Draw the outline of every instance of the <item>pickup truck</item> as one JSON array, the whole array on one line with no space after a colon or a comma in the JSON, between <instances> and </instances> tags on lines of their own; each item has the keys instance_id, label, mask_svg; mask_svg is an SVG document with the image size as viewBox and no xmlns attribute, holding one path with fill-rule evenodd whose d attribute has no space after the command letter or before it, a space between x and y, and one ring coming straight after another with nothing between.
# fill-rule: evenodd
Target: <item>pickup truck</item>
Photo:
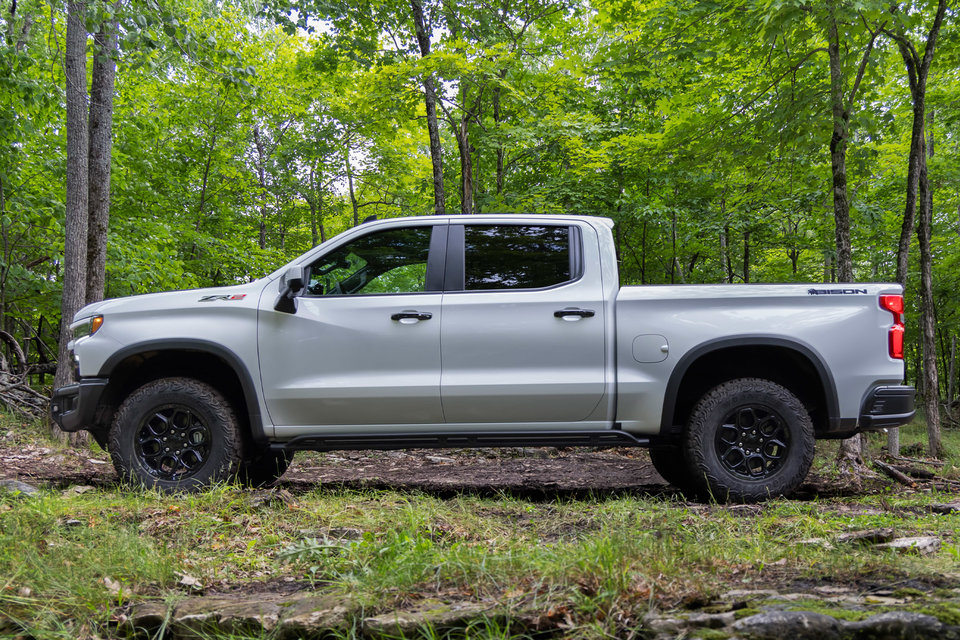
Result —
<instances>
[{"instance_id":1,"label":"pickup truck","mask_svg":"<svg viewBox=\"0 0 960 640\"><path fill-rule=\"evenodd\" d=\"M66 431L85 429L108 451L121 478L166 491L189 490L237 477L254 484L270 483L283 473L296 450L376 449L495 446L645 446L664 479L695 495L721 500L756 501L789 493L805 480L818 438L842 438L904 424L914 416L914 389L903 385L903 296L899 284L821 284L620 286L611 220L591 216L478 215L401 218L364 223L314 248L267 277L235 286L135 296L89 304L74 316L72 350L77 382L54 391L52 417Z\"/></svg>"}]
</instances>

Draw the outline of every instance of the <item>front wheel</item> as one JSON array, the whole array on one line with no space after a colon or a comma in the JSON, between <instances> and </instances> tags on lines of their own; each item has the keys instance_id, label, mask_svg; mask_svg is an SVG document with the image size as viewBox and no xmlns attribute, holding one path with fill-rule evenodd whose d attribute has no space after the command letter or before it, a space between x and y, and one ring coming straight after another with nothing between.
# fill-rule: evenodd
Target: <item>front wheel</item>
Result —
<instances>
[{"instance_id":1,"label":"front wheel","mask_svg":"<svg viewBox=\"0 0 960 640\"><path fill-rule=\"evenodd\" d=\"M720 501L753 502L787 494L797 488L807 475L814 455L814 432L809 413L797 397L784 387L768 380L745 377L719 385L704 395L692 411L685 433L684 449L694 487L701 494Z\"/></svg>"},{"instance_id":2,"label":"front wheel","mask_svg":"<svg viewBox=\"0 0 960 640\"><path fill-rule=\"evenodd\" d=\"M219 391L205 383L190 378L164 378L147 383L128 396L119 407L110 429L109 446L111 457L121 479L164 491L192 491L222 481L229 481L237 472L242 459L242 440L237 418L232 406Z\"/></svg>"}]
</instances>

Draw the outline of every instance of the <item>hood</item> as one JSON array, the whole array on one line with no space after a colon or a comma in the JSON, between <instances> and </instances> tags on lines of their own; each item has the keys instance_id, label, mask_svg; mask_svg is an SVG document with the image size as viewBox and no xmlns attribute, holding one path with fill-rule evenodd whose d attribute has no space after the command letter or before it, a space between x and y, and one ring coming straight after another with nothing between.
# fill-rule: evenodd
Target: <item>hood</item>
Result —
<instances>
[{"instance_id":1,"label":"hood","mask_svg":"<svg viewBox=\"0 0 960 640\"><path fill-rule=\"evenodd\" d=\"M109 299L89 304L80 309L74 316L74 322L95 315L123 312L164 311L181 308L194 308L201 304L219 305L240 303L240 306L256 306L259 293L265 283L262 279L247 284L146 294Z\"/></svg>"}]
</instances>

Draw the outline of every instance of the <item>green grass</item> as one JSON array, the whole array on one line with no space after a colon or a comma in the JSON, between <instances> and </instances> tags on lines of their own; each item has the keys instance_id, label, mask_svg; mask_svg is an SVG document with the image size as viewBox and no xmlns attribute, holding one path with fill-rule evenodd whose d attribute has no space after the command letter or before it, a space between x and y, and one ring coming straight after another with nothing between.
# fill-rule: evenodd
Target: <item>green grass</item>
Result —
<instances>
[{"instance_id":1,"label":"green grass","mask_svg":"<svg viewBox=\"0 0 960 640\"><path fill-rule=\"evenodd\" d=\"M565 610L575 635L594 637L617 632L617 619L639 619L652 606L669 609L687 602L706 602L733 588L801 588L805 584L887 583L925 593L960 576L960 517L932 514L928 505L956 500L956 494L900 491L821 501L774 500L754 509L692 504L645 496L604 496L536 502L508 495L492 498L467 495L447 499L416 492L331 490L321 486L297 496L295 506L278 501L255 507L244 489L222 485L200 494L174 496L113 486L79 494L48 489L33 498L0 493L0 637L22 631L35 638L106 637L113 633L111 625L131 602L184 597L198 590L181 582L186 575L199 581L206 591L262 582L303 581L317 589L349 594L373 613L426 597L465 599L492 598L516 610ZM930 557L907 556L848 545L799 544L810 538L832 539L843 532L892 526L898 536L933 534L942 538L944 550ZM491 621L462 633L467 637L511 637L520 631ZM958 434L950 432L948 451L960 451ZM957 609L943 604L945 614Z\"/></svg>"}]
</instances>

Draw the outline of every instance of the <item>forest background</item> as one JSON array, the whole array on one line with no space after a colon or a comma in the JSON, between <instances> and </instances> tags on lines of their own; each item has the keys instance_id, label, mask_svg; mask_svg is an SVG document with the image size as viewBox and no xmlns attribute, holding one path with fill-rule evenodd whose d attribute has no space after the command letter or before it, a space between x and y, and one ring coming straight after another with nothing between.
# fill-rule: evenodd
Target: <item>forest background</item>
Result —
<instances>
[{"instance_id":1,"label":"forest background","mask_svg":"<svg viewBox=\"0 0 960 640\"><path fill-rule=\"evenodd\" d=\"M753 282L903 281L907 291L906 378L926 393L928 414L955 398L955 338L960 328L960 44L955 9L945 2L799 1L446 0L93 0L83 1L5 0L0 8L0 321L8 363L17 342L34 386L48 391L66 321L85 301L165 290L233 284L259 277L368 216L521 212L602 215L614 218L622 284Z\"/></svg>"}]
</instances>

